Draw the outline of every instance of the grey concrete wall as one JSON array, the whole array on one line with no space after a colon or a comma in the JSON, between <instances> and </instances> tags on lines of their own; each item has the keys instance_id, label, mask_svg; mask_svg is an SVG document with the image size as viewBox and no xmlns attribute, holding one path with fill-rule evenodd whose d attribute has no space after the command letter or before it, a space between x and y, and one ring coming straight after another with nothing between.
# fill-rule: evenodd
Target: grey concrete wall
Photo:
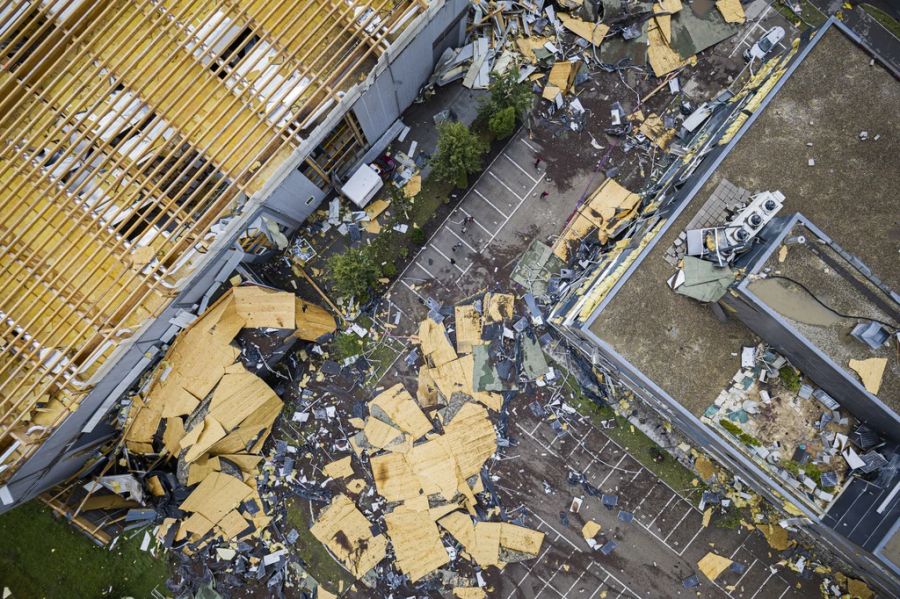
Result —
<instances>
[{"instance_id":1,"label":"grey concrete wall","mask_svg":"<svg viewBox=\"0 0 900 599\"><path fill-rule=\"evenodd\" d=\"M298 224L304 222L318 207L326 196L326 192L320 189L300 172L294 168L287 177L273 192L265 202L266 208L281 214Z\"/></svg>"},{"instance_id":2,"label":"grey concrete wall","mask_svg":"<svg viewBox=\"0 0 900 599\"><path fill-rule=\"evenodd\" d=\"M737 289L738 298L726 293L722 302L734 309L741 322L780 353L786 357L818 386L823 389L858 419L874 429L896 441L900 441L900 417L862 387L856 380L852 379L819 351L812 347L795 331L779 318L769 313L758 305L759 301L741 284Z\"/></svg>"},{"instance_id":3,"label":"grey concrete wall","mask_svg":"<svg viewBox=\"0 0 900 599\"><path fill-rule=\"evenodd\" d=\"M391 57L388 68L380 74L354 105L352 109L370 143L378 139L414 100L432 72L437 59L446 48L462 44L465 31L465 13L469 5L468 0L448 0L431 21L402 51Z\"/></svg>"}]
</instances>

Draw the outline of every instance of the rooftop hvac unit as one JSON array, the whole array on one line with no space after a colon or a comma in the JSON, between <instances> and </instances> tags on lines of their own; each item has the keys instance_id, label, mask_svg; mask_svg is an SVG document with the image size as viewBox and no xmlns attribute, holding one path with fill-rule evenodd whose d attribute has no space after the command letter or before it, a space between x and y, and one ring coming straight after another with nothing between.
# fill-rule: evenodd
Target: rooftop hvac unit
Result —
<instances>
[{"instance_id":1,"label":"rooftop hvac unit","mask_svg":"<svg viewBox=\"0 0 900 599\"><path fill-rule=\"evenodd\" d=\"M779 191L766 191L755 195L747 207L743 209L729 225L726 232L726 238L730 245L738 245L745 244L758 234L763 227L782 209L785 196Z\"/></svg>"}]
</instances>

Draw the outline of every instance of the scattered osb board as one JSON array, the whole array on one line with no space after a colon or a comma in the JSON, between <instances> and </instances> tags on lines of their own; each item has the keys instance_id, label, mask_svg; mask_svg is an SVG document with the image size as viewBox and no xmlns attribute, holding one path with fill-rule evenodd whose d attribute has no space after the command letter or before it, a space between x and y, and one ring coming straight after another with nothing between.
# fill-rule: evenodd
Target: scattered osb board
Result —
<instances>
[{"instance_id":1,"label":"scattered osb board","mask_svg":"<svg viewBox=\"0 0 900 599\"><path fill-rule=\"evenodd\" d=\"M418 478L408 463L404 454L393 453L371 457L371 465L376 488L379 494L389 501L401 501L415 498L421 495L421 486Z\"/></svg>"},{"instance_id":2,"label":"scattered osb board","mask_svg":"<svg viewBox=\"0 0 900 599\"><path fill-rule=\"evenodd\" d=\"M447 336L446 329L442 323L437 323L429 318L427 318L420 323L418 332L418 336L424 356L430 361L433 366L438 367L443 365L456 359L457 355Z\"/></svg>"},{"instance_id":3,"label":"scattered osb board","mask_svg":"<svg viewBox=\"0 0 900 599\"><path fill-rule=\"evenodd\" d=\"M698 568L710 581L714 581L718 576L732 564L732 560L728 558L718 555L712 552L708 552L697 564Z\"/></svg>"},{"instance_id":4,"label":"scattered osb board","mask_svg":"<svg viewBox=\"0 0 900 599\"><path fill-rule=\"evenodd\" d=\"M602 528L600 524L592 520L588 520L584 525L582 529L582 535L586 540L594 538L599 532Z\"/></svg>"},{"instance_id":5,"label":"scattered osb board","mask_svg":"<svg viewBox=\"0 0 900 599\"><path fill-rule=\"evenodd\" d=\"M452 397L453 393L460 392L472 397L481 403L495 411L499 411L502 406L502 394L490 392L475 392L474 387L474 357L469 354L435 368L429 369L428 374L434 381L441 394L448 400Z\"/></svg>"},{"instance_id":6,"label":"scattered osb board","mask_svg":"<svg viewBox=\"0 0 900 599\"><path fill-rule=\"evenodd\" d=\"M310 530L311 534L332 551L334 555L343 562L356 578L360 578L386 556L387 540L384 535L373 536L370 529L371 524L346 495L336 495L328 507L320 513L318 519Z\"/></svg>"},{"instance_id":7,"label":"scattered osb board","mask_svg":"<svg viewBox=\"0 0 900 599\"><path fill-rule=\"evenodd\" d=\"M396 564L399 570L405 574L414 582L449 562L449 556L441 541L439 530L434 522L425 518L418 512L397 509L393 512L385 515L385 523L396 557Z\"/></svg>"},{"instance_id":8,"label":"scattered osb board","mask_svg":"<svg viewBox=\"0 0 900 599\"><path fill-rule=\"evenodd\" d=\"M709 526L711 521L712 513L712 508L707 508L704 512L702 518L702 525L704 528Z\"/></svg>"},{"instance_id":9,"label":"scattered osb board","mask_svg":"<svg viewBox=\"0 0 900 599\"><path fill-rule=\"evenodd\" d=\"M333 316L327 310L316 304L304 300L300 298L295 298L295 323L296 329L293 335L294 336L307 341L314 341L327 334L334 332L337 328L337 324Z\"/></svg>"},{"instance_id":10,"label":"scattered osb board","mask_svg":"<svg viewBox=\"0 0 900 599\"><path fill-rule=\"evenodd\" d=\"M214 524L219 522L228 512L237 507L240 503L254 492L252 488L232 476L214 471L207 476L179 507L185 511L200 514Z\"/></svg>"},{"instance_id":11,"label":"scattered osb board","mask_svg":"<svg viewBox=\"0 0 900 599\"><path fill-rule=\"evenodd\" d=\"M331 478L343 478L352 476L354 473L352 467L352 463L351 456L347 456L341 459L333 461L323 467L323 471L325 475Z\"/></svg>"},{"instance_id":12,"label":"scattered osb board","mask_svg":"<svg viewBox=\"0 0 900 599\"><path fill-rule=\"evenodd\" d=\"M367 205L364 210L370 220L373 220L380 216L390 205L391 201L383 199L376 199Z\"/></svg>"},{"instance_id":13,"label":"scattered osb board","mask_svg":"<svg viewBox=\"0 0 900 599\"><path fill-rule=\"evenodd\" d=\"M514 296L510 294L496 293L486 293L483 300L483 311L486 323L492 323L501 321L505 319L512 319L514 315Z\"/></svg>"},{"instance_id":14,"label":"scattered osb board","mask_svg":"<svg viewBox=\"0 0 900 599\"><path fill-rule=\"evenodd\" d=\"M590 23L561 12L558 16L564 27L573 33L596 46L599 46L609 30L608 25Z\"/></svg>"},{"instance_id":15,"label":"scattered osb board","mask_svg":"<svg viewBox=\"0 0 900 599\"><path fill-rule=\"evenodd\" d=\"M257 410L263 406L274 397L278 399L273 390L260 378L242 368L243 372L224 375L213 392L209 409L209 415L215 417L225 429L232 430Z\"/></svg>"},{"instance_id":16,"label":"scattered osb board","mask_svg":"<svg viewBox=\"0 0 900 599\"><path fill-rule=\"evenodd\" d=\"M544 537L544 533L539 531L534 530L508 523L501 523L500 545L503 549L527 556L538 556Z\"/></svg>"},{"instance_id":17,"label":"scattered osb board","mask_svg":"<svg viewBox=\"0 0 900 599\"><path fill-rule=\"evenodd\" d=\"M554 102L559 95L563 92L559 87L552 85L546 85L542 92L542 98L552 102Z\"/></svg>"},{"instance_id":18,"label":"scattered osb board","mask_svg":"<svg viewBox=\"0 0 900 599\"><path fill-rule=\"evenodd\" d=\"M717 0L716 5L723 18L726 23L744 23L746 19L744 10L739 0Z\"/></svg>"},{"instance_id":19,"label":"scattered osb board","mask_svg":"<svg viewBox=\"0 0 900 599\"><path fill-rule=\"evenodd\" d=\"M421 175L416 174L412 177L404 187L403 190L404 195L408 198L412 198L416 196L421 190L422 184L422 180Z\"/></svg>"},{"instance_id":20,"label":"scattered osb board","mask_svg":"<svg viewBox=\"0 0 900 599\"><path fill-rule=\"evenodd\" d=\"M379 449L383 449L400 444L404 441L404 436L402 432L394 427L374 417L370 417L366 422L366 426L363 431L369 444Z\"/></svg>"},{"instance_id":21,"label":"scattered osb board","mask_svg":"<svg viewBox=\"0 0 900 599\"><path fill-rule=\"evenodd\" d=\"M654 113L652 113L640 124L639 131L643 134L662 150L666 150L671 142L674 138L676 133L675 129L667 129L664 125L662 118Z\"/></svg>"},{"instance_id":22,"label":"scattered osb board","mask_svg":"<svg viewBox=\"0 0 900 599\"><path fill-rule=\"evenodd\" d=\"M850 597L861 599L874 599L875 595L874 591L862 580L847 577L847 591Z\"/></svg>"},{"instance_id":23,"label":"scattered osb board","mask_svg":"<svg viewBox=\"0 0 900 599\"><path fill-rule=\"evenodd\" d=\"M553 250L556 255L563 260L568 260L571 242L577 242L595 230L601 243L606 243L622 224L630 221L636 215L640 201L640 195L631 192L612 179L606 179L578 210L554 245Z\"/></svg>"},{"instance_id":24,"label":"scattered osb board","mask_svg":"<svg viewBox=\"0 0 900 599\"><path fill-rule=\"evenodd\" d=\"M193 430L186 435L182 440L181 446L185 450L184 459L186 463L190 463L202 456L217 442L226 436L226 432L222 425L212 415L207 415L202 424L198 423L194 430L200 430L200 432L192 444L186 446L184 442L192 436Z\"/></svg>"},{"instance_id":25,"label":"scattered osb board","mask_svg":"<svg viewBox=\"0 0 900 599\"><path fill-rule=\"evenodd\" d=\"M295 328L295 298L293 294L252 285L231 288L237 313L244 321L244 327L251 328Z\"/></svg>"},{"instance_id":26,"label":"scattered osb board","mask_svg":"<svg viewBox=\"0 0 900 599\"><path fill-rule=\"evenodd\" d=\"M700 474L701 478L704 482L708 482L715 474L715 469L711 461L705 455L701 455L696 458L694 465L696 471Z\"/></svg>"},{"instance_id":27,"label":"scattered osb board","mask_svg":"<svg viewBox=\"0 0 900 599\"><path fill-rule=\"evenodd\" d=\"M663 31L654 23L648 29L648 39L649 45L647 57L656 77L661 77L689 63L693 57L687 58L683 58L675 51L668 44Z\"/></svg>"},{"instance_id":28,"label":"scattered osb board","mask_svg":"<svg viewBox=\"0 0 900 599\"><path fill-rule=\"evenodd\" d=\"M577 64L568 61L555 62L549 73L548 80L548 85L559 88L565 94L570 94L573 90L573 86L577 70Z\"/></svg>"},{"instance_id":29,"label":"scattered osb board","mask_svg":"<svg viewBox=\"0 0 900 599\"><path fill-rule=\"evenodd\" d=\"M455 587L453 590L453 596L457 599L484 599L488 596L485 591L478 587Z\"/></svg>"},{"instance_id":30,"label":"scattered osb board","mask_svg":"<svg viewBox=\"0 0 900 599\"><path fill-rule=\"evenodd\" d=\"M886 358L876 358L861 360L857 360L853 359L849 360L849 366L857 373L866 389L866 390L875 395L879 392L882 381L883 375L887 362Z\"/></svg>"},{"instance_id":31,"label":"scattered osb board","mask_svg":"<svg viewBox=\"0 0 900 599\"><path fill-rule=\"evenodd\" d=\"M429 368L420 368L418 375L418 379L416 396L419 403L422 407L429 407L437 405L438 388L430 373Z\"/></svg>"},{"instance_id":32,"label":"scattered osb board","mask_svg":"<svg viewBox=\"0 0 900 599\"><path fill-rule=\"evenodd\" d=\"M546 37L527 37L521 36L516 38L516 43L521 53L526 60L533 64L537 64L537 58L534 53L535 49L543 48L544 46L551 39Z\"/></svg>"},{"instance_id":33,"label":"scattered osb board","mask_svg":"<svg viewBox=\"0 0 900 599\"><path fill-rule=\"evenodd\" d=\"M482 567L497 566L503 563L500 556L501 548L519 555L533 557L538 555L545 535L541 532L502 522L485 522L481 521L474 523L470 517L457 511L446 516L438 521L463 547L476 563Z\"/></svg>"},{"instance_id":34,"label":"scattered osb board","mask_svg":"<svg viewBox=\"0 0 900 599\"><path fill-rule=\"evenodd\" d=\"M789 539L787 530L776 523L772 524L757 525L757 527L764 535L769 545L774 549L779 551L783 551L793 546L796 542Z\"/></svg>"},{"instance_id":35,"label":"scattered osb board","mask_svg":"<svg viewBox=\"0 0 900 599\"><path fill-rule=\"evenodd\" d=\"M484 343L481 338L483 325L481 314L476 311L474 306L469 305L455 307L455 319L457 352L461 354L471 353L473 345L480 345Z\"/></svg>"},{"instance_id":36,"label":"scattered osb board","mask_svg":"<svg viewBox=\"0 0 900 599\"><path fill-rule=\"evenodd\" d=\"M383 392L370 401L370 411L373 406L384 412L394 425L401 431L410 435L412 439L417 439L432 429L432 424L400 382L389 389Z\"/></svg>"}]
</instances>

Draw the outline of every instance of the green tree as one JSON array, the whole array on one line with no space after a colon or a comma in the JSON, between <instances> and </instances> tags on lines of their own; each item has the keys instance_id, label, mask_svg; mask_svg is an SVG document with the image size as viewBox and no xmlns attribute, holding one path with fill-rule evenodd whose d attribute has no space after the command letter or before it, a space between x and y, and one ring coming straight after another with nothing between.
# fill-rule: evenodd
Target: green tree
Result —
<instances>
[{"instance_id":1,"label":"green tree","mask_svg":"<svg viewBox=\"0 0 900 599\"><path fill-rule=\"evenodd\" d=\"M518 68L512 68L492 80L489 86L490 97L480 106L480 116L489 120L495 115L508 108L512 108L517 118L523 119L533 106L534 94L528 81L518 82L520 74Z\"/></svg>"},{"instance_id":2,"label":"green tree","mask_svg":"<svg viewBox=\"0 0 900 599\"><path fill-rule=\"evenodd\" d=\"M516 121L516 113L514 107L509 106L489 116L489 129L494 136L499 139L504 139L510 136L514 132Z\"/></svg>"},{"instance_id":3,"label":"green tree","mask_svg":"<svg viewBox=\"0 0 900 599\"><path fill-rule=\"evenodd\" d=\"M380 269L370 253L364 249L355 249L351 248L343 253L334 255L328 259L329 277L332 284L332 288L337 295L343 298L355 297L360 301L366 301L370 296L372 290L380 275Z\"/></svg>"},{"instance_id":4,"label":"green tree","mask_svg":"<svg viewBox=\"0 0 900 599\"><path fill-rule=\"evenodd\" d=\"M438 126L439 137L436 152L432 158L432 164L435 176L444 181L452 183L461 188L467 187L468 175L481 169L481 157L487 150L487 144L461 122L445 122Z\"/></svg>"}]
</instances>

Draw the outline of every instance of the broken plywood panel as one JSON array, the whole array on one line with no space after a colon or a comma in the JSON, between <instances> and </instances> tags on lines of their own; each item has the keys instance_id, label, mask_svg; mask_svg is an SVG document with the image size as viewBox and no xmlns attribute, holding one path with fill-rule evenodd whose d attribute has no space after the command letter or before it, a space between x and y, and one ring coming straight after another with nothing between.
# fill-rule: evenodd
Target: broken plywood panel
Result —
<instances>
[{"instance_id":1,"label":"broken plywood panel","mask_svg":"<svg viewBox=\"0 0 900 599\"><path fill-rule=\"evenodd\" d=\"M697 564L699 570L711 581L715 581L716 578L732 564L732 560L728 558L718 555L712 552L708 552Z\"/></svg>"},{"instance_id":2,"label":"broken plywood panel","mask_svg":"<svg viewBox=\"0 0 900 599\"><path fill-rule=\"evenodd\" d=\"M568 94L572 92L577 69L577 64L567 61L562 61L554 64L549 73L548 80L548 87L555 87L561 90L563 94Z\"/></svg>"},{"instance_id":3,"label":"broken plywood panel","mask_svg":"<svg viewBox=\"0 0 900 599\"><path fill-rule=\"evenodd\" d=\"M454 393L461 392L495 411L499 411L502 406L502 397L499 393L475 391L474 386L474 358L471 353L436 368L429 369L428 374L434 381L438 389L445 399L449 400Z\"/></svg>"},{"instance_id":4,"label":"broken plywood panel","mask_svg":"<svg viewBox=\"0 0 900 599\"><path fill-rule=\"evenodd\" d=\"M514 315L514 298L512 294L494 293L486 293L483 300L483 311L485 318L485 322L490 323L499 322L506 319L512 319Z\"/></svg>"},{"instance_id":5,"label":"broken plywood panel","mask_svg":"<svg viewBox=\"0 0 900 599\"><path fill-rule=\"evenodd\" d=\"M441 541L440 534L436 524L419 512L400 510L385 515L385 523L396 557L396 564L399 570L405 574L414 582L449 562L449 556Z\"/></svg>"},{"instance_id":6,"label":"broken plywood panel","mask_svg":"<svg viewBox=\"0 0 900 599\"><path fill-rule=\"evenodd\" d=\"M430 361L433 366L438 367L443 365L456 359L457 355L450 342L447 336L446 329L442 323L437 323L429 318L422 321L419 327L418 336L424 356Z\"/></svg>"},{"instance_id":7,"label":"broken plywood panel","mask_svg":"<svg viewBox=\"0 0 900 599\"><path fill-rule=\"evenodd\" d=\"M866 389L866 390L875 395L879 392L887 362L886 358L876 358L861 360L857 360L853 359L849 360L849 367L857 373Z\"/></svg>"},{"instance_id":8,"label":"broken plywood panel","mask_svg":"<svg viewBox=\"0 0 900 599\"><path fill-rule=\"evenodd\" d=\"M207 476L179 507L185 511L200 514L214 524L219 522L228 512L237 507L240 503L254 492L252 488L232 476L214 471Z\"/></svg>"},{"instance_id":9,"label":"broken plywood panel","mask_svg":"<svg viewBox=\"0 0 900 599\"><path fill-rule=\"evenodd\" d=\"M430 421L421 410L400 382L389 389L383 392L370 401L370 414L373 407L382 411L399 430L410 435L412 439L417 439L432 429L432 425Z\"/></svg>"},{"instance_id":10,"label":"broken plywood panel","mask_svg":"<svg viewBox=\"0 0 900 599\"><path fill-rule=\"evenodd\" d=\"M746 19L744 10L739 0L716 0L716 6L726 23L744 23Z\"/></svg>"},{"instance_id":11,"label":"broken plywood panel","mask_svg":"<svg viewBox=\"0 0 900 599\"><path fill-rule=\"evenodd\" d=\"M286 329L295 327L295 297L290 293L269 289L254 285L249 285L232 288L236 313L244 320L246 328L277 328Z\"/></svg>"},{"instance_id":12,"label":"broken plywood panel","mask_svg":"<svg viewBox=\"0 0 900 599\"><path fill-rule=\"evenodd\" d=\"M337 328L337 324L334 318L327 310L316 304L304 300L299 297L295 299L295 325L296 329L292 336L308 341L314 341L327 334L334 332Z\"/></svg>"},{"instance_id":13,"label":"broken plywood panel","mask_svg":"<svg viewBox=\"0 0 900 599\"><path fill-rule=\"evenodd\" d=\"M607 25L600 23L590 23L561 12L558 16L564 27L579 37L591 43L595 46L599 46L610 29Z\"/></svg>"},{"instance_id":14,"label":"broken plywood panel","mask_svg":"<svg viewBox=\"0 0 900 599\"><path fill-rule=\"evenodd\" d=\"M484 343L481 338L483 325L481 314L471 305L455 306L456 347L459 354L471 353L473 345L480 345Z\"/></svg>"},{"instance_id":15,"label":"broken plywood panel","mask_svg":"<svg viewBox=\"0 0 900 599\"><path fill-rule=\"evenodd\" d=\"M336 495L328 507L320 513L317 520L310 529L311 534L327 547L350 571L357 578L362 577L386 556L387 540L384 535L373 536L370 529L370 523L346 495Z\"/></svg>"},{"instance_id":16,"label":"broken plywood panel","mask_svg":"<svg viewBox=\"0 0 900 599\"><path fill-rule=\"evenodd\" d=\"M347 456L341 459L333 461L323 467L323 471L325 475L331 478L343 478L352 476L354 473L352 467L352 461L351 456Z\"/></svg>"}]
</instances>

